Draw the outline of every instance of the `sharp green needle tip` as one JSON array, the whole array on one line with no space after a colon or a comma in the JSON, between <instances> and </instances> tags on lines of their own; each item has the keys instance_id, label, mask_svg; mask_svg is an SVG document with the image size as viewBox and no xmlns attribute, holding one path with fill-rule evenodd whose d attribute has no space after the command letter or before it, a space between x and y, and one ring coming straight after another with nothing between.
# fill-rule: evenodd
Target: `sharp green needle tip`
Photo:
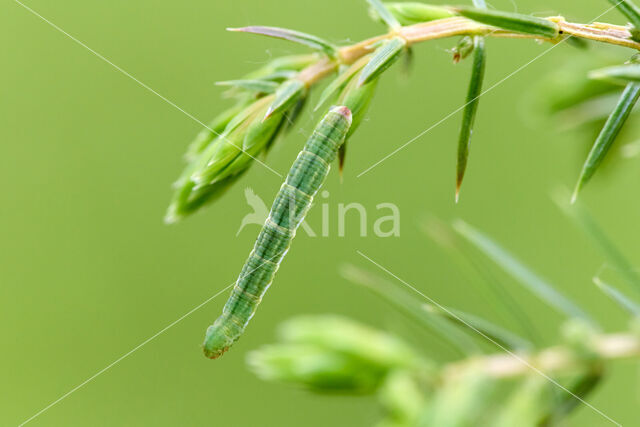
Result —
<instances>
[{"instance_id":1,"label":"sharp green needle tip","mask_svg":"<svg viewBox=\"0 0 640 427\"><path fill-rule=\"evenodd\" d=\"M575 192L577 194L591 179L610 150L611 147L619 135L637 102L640 97L640 85L635 83L628 83L616 106L610 115L592 147L592 148L585 162L579 177Z\"/></svg>"},{"instance_id":2,"label":"sharp green needle tip","mask_svg":"<svg viewBox=\"0 0 640 427\"><path fill-rule=\"evenodd\" d=\"M164 223L168 225L171 225L176 223L179 221L179 217L175 211L175 207L171 206L166 214L164 218Z\"/></svg>"},{"instance_id":3,"label":"sharp green needle tip","mask_svg":"<svg viewBox=\"0 0 640 427\"><path fill-rule=\"evenodd\" d=\"M601 289L605 288L605 285L601 279L597 276L596 276L592 278L593 283L598 287Z\"/></svg>"},{"instance_id":4,"label":"sharp green needle tip","mask_svg":"<svg viewBox=\"0 0 640 427\"><path fill-rule=\"evenodd\" d=\"M577 202L579 190L577 188L572 195L571 197L570 204L573 205Z\"/></svg>"},{"instance_id":5,"label":"sharp green needle tip","mask_svg":"<svg viewBox=\"0 0 640 427\"><path fill-rule=\"evenodd\" d=\"M190 181L194 183L196 185L194 188L194 190L196 190L204 183L204 179L202 175L200 174L195 174L190 177Z\"/></svg>"},{"instance_id":6,"label":"sharp green needle tip","mask_svg":"<svg viewBox=\"0 0 640 427\"><path fill-rule=\"evenodd\" d=\"M601 79L605 79L606 77L606 75L600 71L592 71L588 73L588 77L591 79L599 80Z\"/></svg>"}]
</instances>

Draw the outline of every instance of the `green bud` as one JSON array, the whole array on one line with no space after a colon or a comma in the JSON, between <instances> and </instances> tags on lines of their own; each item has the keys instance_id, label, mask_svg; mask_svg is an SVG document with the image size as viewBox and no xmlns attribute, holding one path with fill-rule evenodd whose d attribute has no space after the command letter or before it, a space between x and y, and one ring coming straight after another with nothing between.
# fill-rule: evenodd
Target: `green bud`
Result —
<instances>
[{"instance_id":1,"label":"green bud","mask_svg":"<svg viewBox=\"0 0 640 427\"><path fill-rule=\"evenodd\" d=\"M270 141L274 134L283 123L283 113L277 113L266 120L262 120L262 117L256 117L246 131L242 145L242 150L252 155L258 155L260 151L265 148L266 143Z\"/></svg>"},{"instance_id":2,"label":"green bud","mask_svg":"<svg viewBox=\"0 0 640 427\"><path fill-rule=\"evenodd\" d=\"M264 347L248 354L247 363L252 371L261 379L269 381L277 381L296 384L318 392L342 392L363 393L375 391L384 377L384 372L362 363L348 355L330 351L318 346L301 344L279 344Z\"/></svg>"},{"instance_id":3,"label":"green bud","mask_svg":"<svg viewBox=\"0 0 640 427\"><path fill-rule=\"evenodd\" d=\"M253 122L248 128L243 141L242 150L234 160L219 174L216 180L225 179L230 175L238 173L238 171L244 170L249 167L254 158L259 155L270 147L279 134L284 124L288 122L282 113L279 113L266 120L259 118L255 118Z\"/></svg>"},{"instance_id":4,"label":"green bud","mask_svg":"<svg viewBox=\"0 0 640 427\"><path fill-rule=\"evenodd\" d=\"M555 39L559 34L559 26L554 22L544 19L522 14L492 10L467 7L458 7L453 10L460 15L478 22L507 30L551 39Z\"/></svg>"},{"instance_id":5,"label":"green bud","mask_svg":"<svg viewBox=\"0 0 640 427\"><path fill-rule=\"evenodd\" d=\"M453 48L453 53L454 63L457 63L467 58L475 49L475 45L474 38L469 36L464 36L459 42L456 47Z\"/></svg>"},{"instance_id":6,"label":"green bud","mask_svg":"<svg viewBox=\"0 0 640 427\"><path fill-rule=\"evenodd\" d=\"M347 355L363 363L385 370L414 366L419 360L415 353L407 344L392 336L342 317L330 315L306 316L295 318L285 323L280 331L280 336L285 342L317 346L329 351Z\"/></svg>"},{"instance_id":7,"label":"green bud","mask_svg":"<svg viewBox=\"0 0 640 427\"><path fill-rule=\"evenodd\" d=\"M394 426L395 425L418 425L419 418L426 404L423 392L414 373L407 371L393 371L387 377L379 392L379 398Z\"/></svg>"},{"instance_id":8,"label":"green bud","mask_svg":"<svg viewBox=\"0 0 640 427\"><path fill-rule=\"evenodd\" d=\"M200 183L213 182L216 173L228 165L223 160L228 156L241 151L246 131L250 125L257 117L261 117L269 104L273 100L274 96L272 95L267 97L261 98L248 105L233 118L226 126L223 133L201 154L196 167L196 174L202 175L202 179L194 179L195 182Z\"/></svg>"},{"instance_id":9,"label":"green bud","mask_svg":"<svg viewBox=\"0 0 640 427\"><path fill-rule=\"evenodd\" d=\"M293 122L304 105L304 97L299 97L290 108L285 106L270 119L262 123L262 119L270 103L274 101L274 95L263 96L282 86L275 83L294 78L298 72L319 60L322 55L316 53L312 54L286 56L273 59L261 68L247 75L244 79L218 83L220 85L232 87L231 95L239 97L238 103L215 118L206 129L202 130L190 145L185 156L188 163L174 186L175 190L165 220L172 224L221 196L247 169L255 157L268 150L284 127L284 123ZM286 113L289 120L283 119Z\"/></svg>"},{"instance_id":10,"label":"green bud","mask_svg":"<svg viewBox=\"0 0 640 427\"><path fill-rule=\"evenodd\" d=\"M165 223L169 224L173 224L194 213L205 205L214 202L226 192L244 173L246 170L236 175L209 185L196 187L195 183L189 179L190 174L176 182L176 189L173 197L165 216Z\"/></svg>"},{"instance_id":11,"label":"green bud","mask_svg":"<svg viewBox=\"0 0 640 427\"><path fill-rule=\"evenodd\" d=\"M225 130L224 134L209 147L201 156L199 163L191 177L192 181L196 183L196 187L211 184L237 174L249 166L253 159L261 153L273 139L281 127L285 115L280 112L273 114L268 119L262 119L266 107L272 98L266 98L253 104L245 114L238 115L236 119L232 120Z\"/></svg>"},{"instance_id":12,"label":"green bud","mask_svg":"<svg viewBox=\"0 0 640 427\"><path fill-rule=\"evenodd\" d=\"M359 79L359 85L361 86L375 79L385 71L398 60L401 54L406 47L407 43L402 37L395 37L383 43L374 53L371 59L363 69Z\"/></svg>"},{"instance_id":13,"label":"green bud","mask_svg":"<svg viewBox=\"0 0 640 427\"><path fill-rule=\"evenodd\" d=\"M221 196L248 168L254 159L267 149L277 137L285 121L284 116L285 112L275 114L265 120L261 119L274 96L269 96L255 101L238 112L230 119L219 136L208 141L204 132L194 144L198 144L198 149L192 148L192 159L176 183L174 195L165 219L167 223L172 223L194 212L199 208Z\"/></svg>"},{"instance_id":14,"label":"green bud","mask_svg":"<svg viewBox=\"0 0 640 427\"><path fill-rule=\"evenodd\" d=\"M390 3L384 3L388 11L403 25L411 25L423 22L427 22L435 20L449 18L456 15L448 8L416 2L394 2ZM379 14L372 7L369 12L374 20L382 21Z\"/></svg>"},{"instance_id":15,"label":"green bud","mask_svg":"<svg viewBox=\"0 0 640 427\"><path fill-rule=\"evenodd\" d=\"M212 183L218 180L220 172L227 168L232 161L240 154L244 136L248 125L244 125L234 132L224 134L215 141L202 155L195 170L190 179L198 185L204 185Z\"/></svg>"}]
</instances>

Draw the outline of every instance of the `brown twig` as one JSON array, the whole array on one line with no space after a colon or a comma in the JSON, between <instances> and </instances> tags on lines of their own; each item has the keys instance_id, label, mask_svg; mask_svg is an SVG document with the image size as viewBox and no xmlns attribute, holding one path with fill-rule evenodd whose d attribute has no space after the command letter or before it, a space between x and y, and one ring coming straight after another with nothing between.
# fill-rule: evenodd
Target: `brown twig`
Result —
<instances>
[{"instance_id":1,"label":"brown twig","mask_svg":"<svg viewBox=\"0 0 640 427\"><path fill-rule=\"evenodd\" d=\"M569 373L574 370L580 370L585 368L586 359L569 347L561 346L547 349L535 354L499 354L475 358L466 361L453 363L447 366L444 371L444 377L454 376L471 367L493 378L507 378L520 376L531 372L532 368L549 375L560 372ZM634 358L640 357L640 337L632 334L612 334L595 338L589 349L596 358L604 360Z\"/></svg>"},{"instance_id":2,"label":"brown twig","mask_svg":"<svg viewBox=\"0 0 640 427\"><path fill-rule=\"evenodd\" d=\"M533 39L548 42L556 43L569 36L583 39L640 50L640 43L633 40L630 31L625 27L603 23L583 24L566 22L563 17L550 17L544 18L557 24L560 29L559 36L554 39L543 38L536 36L512 32L481 24L464 17L452 17L403 27L386 34L374 37L340 49L338 57L334 60L324 58L301 72L299 78L309 86L314 84L330 74L341 64L349 65L373 51L378 42L398 36L404 38L409 45L421 42L458 36L473 35L481 35L489 37L504 38Z\"/></svg>"}]
</instances>

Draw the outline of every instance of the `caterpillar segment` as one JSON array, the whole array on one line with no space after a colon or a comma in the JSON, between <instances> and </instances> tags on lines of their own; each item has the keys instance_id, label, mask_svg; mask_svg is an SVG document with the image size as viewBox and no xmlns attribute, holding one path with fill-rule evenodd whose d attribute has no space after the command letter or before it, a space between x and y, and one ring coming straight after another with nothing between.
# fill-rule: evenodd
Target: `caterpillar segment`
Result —
<instances>
[{"instance_id":1,"label":"caterpillar segment","mask_svg":"<svg viewBox=\"0 0 640 427\"><path fill-rule=\"evenodd\" d=\"M224 307L222 313L207 330L203 346L205 355L213 359L220 357L239 339L256 311L289 248L298 227L305 217L311 206L314 197L323 184L352 123L351 111L346 107L333 107L321 121L294 162L274 201L267 219Z\"/></svg>"}]
</instances>

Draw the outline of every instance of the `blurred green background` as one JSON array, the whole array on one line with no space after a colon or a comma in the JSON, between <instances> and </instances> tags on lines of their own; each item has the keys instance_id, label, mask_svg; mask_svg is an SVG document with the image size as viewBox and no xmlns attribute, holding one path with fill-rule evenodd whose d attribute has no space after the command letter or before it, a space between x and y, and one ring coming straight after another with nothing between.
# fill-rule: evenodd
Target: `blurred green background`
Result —
<instances>
[{"instance_id":1,"label":"blurred green background","mask_svg":"<svg viewBox=\"0 0 640 427\"><path fill-rule=\"evenodd\" d=\"M430 214L446 220L460 217L492 235L598 317L610 331L626 327L623 314L594 288L590 279L604 263L601 255L558 210L548 196L555 187L573 186L591 136L557 132L549 125L532 126L523 99L534 83L575 55L590 55L565 46L554 49L483 97L461 204L452 202L459 115L451 118L359 179L359 173L460 106L465 96L469 64L451 65L450 40L416 46L415 70L406 80L397 66L385 76L368 117L350 144L343 185L334 172L327 185L334 219L337 203L361 202L375 219L377 203L394 202L401 210L401 238L358 237L355 216L345 238L336 237L336 223L329 238L299 236L249 330L228 355L214 362L203 357L199 346L206 328L220 312L227 293L206 304L32 421L32 425L370 425L380 417L373 399L362 397L318 397L285 386L263 383L244 368L245 352L274 340L275 327L290 316L306 313L339 313L399 333L439 360L448 356L443 346L396 315L386 304L342 279L336 270L343 261L375 269L356 253L358 249L439 302L502 321L506 310L487 298L486 291L469 284L443 252L420 231L419 222ZM221 202L179 225L165 226L162 220L185 147L201 126L14 2L1 5L0 30L3 39L0 98L0 179L4 184L0 221L0 329L4 349L0 353L0 425L15 425L27 419L167 326L234 281L259 229L252 225L235 237L241 218L249 211L242 190L249 185L268 202L281 184L278 177L257 164ZM384 31L368 19L364 0L262 0L162 2L152 1L64 1L27 0L26 5L204 122L228 105L213 82L236 78L275 56L305 51L285 42L225 32L225 27L259 24L297 28L339 42L356 41ZM619 160L597 176L584 193L584 202L633 262L638 262L638 161ZM637 422L638 370L634 363L618 363L590 402L623 425ZM493 7L543 15L562 14L572 21L588 22L610 7L605 0L493 0ZM490 40L487 85L497 82L548 48L529 41ZM318 118L307 111L298 130L288 135L268 157L269 166L285 172ZM515 287L513 293L521 301L550 345L557 339L560 315ZM569 425L609 425L605 419L583 405L571 419ZM598 20L624 23L620 16L611 11ZM310 214L310 226L320 227L319 209Z\"/></svg>"}]
</instances>

